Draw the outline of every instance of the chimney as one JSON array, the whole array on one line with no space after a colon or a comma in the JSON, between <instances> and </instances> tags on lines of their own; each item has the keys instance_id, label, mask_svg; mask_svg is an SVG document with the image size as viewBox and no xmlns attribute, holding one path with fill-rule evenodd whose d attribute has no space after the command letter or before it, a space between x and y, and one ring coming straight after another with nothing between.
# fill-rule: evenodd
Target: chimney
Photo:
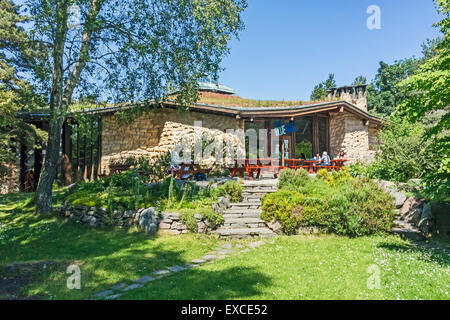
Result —
<instances>
[{"instance_id":1,"label":"chimney","mask_svg":"<svg viewBox=\"0 0 450 320\"><path fill-rule=\"evenodd\" d=\"M345 86L328 90L328 100L332 101L333 100L343 100L355 105L362 110L367 112L367 85L356 85L354 86Z\"/></svg>"}]
</instances>

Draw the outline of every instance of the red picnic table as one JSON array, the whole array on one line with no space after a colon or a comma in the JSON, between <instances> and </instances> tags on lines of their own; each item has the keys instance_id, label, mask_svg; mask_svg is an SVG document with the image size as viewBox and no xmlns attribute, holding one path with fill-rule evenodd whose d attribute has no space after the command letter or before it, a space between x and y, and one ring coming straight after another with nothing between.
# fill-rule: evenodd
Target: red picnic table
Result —
<instances>
[{"instance_id":1,"label":"red picnic table","mask_svg":"<svg viewBox=\"0 0 450 320\"><path fill-rule=\"evenodd\" d=\"M206 169L202 168L200 164L198 164L190 162L183 162L179 164L180 169L173 169L172 171L175 177L175 178L180 179L184 176L187 175L189 176L201 173L206 174L210 172L210 169Z\"/></svg>"},{"instance_id":2,"label":"red picnic table","mask_svg":"<svg viewBox=\"0 0 450 320\"><path fill-rule=\"evenodd\" d=\"M256 172L256 178L260 177L262 171L273 172L276 176L279 172L279 171L285 168L284 166L278 165L280 161L275 159L267 158L261 158L257 159L247 159L240 161L235 161L234 166L228 168L233 178L237 174L239 174L239 177L243 178L246 172L250 180L254 180Z\"/></svg>"}]
</instances>

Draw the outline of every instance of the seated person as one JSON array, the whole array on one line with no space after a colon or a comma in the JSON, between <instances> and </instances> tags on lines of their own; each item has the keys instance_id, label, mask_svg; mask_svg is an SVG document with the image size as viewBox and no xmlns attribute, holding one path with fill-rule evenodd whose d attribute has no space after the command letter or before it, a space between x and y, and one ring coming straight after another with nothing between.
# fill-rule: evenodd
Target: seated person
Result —
<instances>
[{"instance_id":1,"label":"seated person","mask_svg":"<svg viewBox=\"0 0 450 320\"><path fill-rule=\"evenodd\" d=\"M306 160L306 157L304 153L301 153L300 158L300 160Z\"/></svg>"},{"instance_id":2,"label":"seated person","mask_svg":"<svg viewBox=\"0 0 450 320\"><path fill-rule=\"evenodd\" d=\"M322 155L321 162L322 160L321 166L329 166L331 165L331 161L329 156L328 155L326 151L324 151Z\"/></svg>"},{"instance_id":3,"label":"seated person","mask_svg":"<svg viewBox=\"0 0 450 320\"><path fill-rule=\"evenodd\" d=\"M317 161L321 161L322 159L319 153L316 153L315 157L312 158L312 160Z\"/></svg>"}]
</instances>

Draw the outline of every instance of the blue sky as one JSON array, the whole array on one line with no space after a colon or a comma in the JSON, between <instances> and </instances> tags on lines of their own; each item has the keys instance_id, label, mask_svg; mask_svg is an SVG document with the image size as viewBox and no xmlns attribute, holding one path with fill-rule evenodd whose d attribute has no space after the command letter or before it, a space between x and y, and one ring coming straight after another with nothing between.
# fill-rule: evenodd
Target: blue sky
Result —
<instances>
[{"instance_id":1,"label":"blue sky","mask_svg":"<svg viewBox=\"0 0 450 320\"><path fill-rule=\"evenodd\" d=\"M323 0L319 1L307 0L248 0L248 7L242 16L247 28L240 34L240 40L231 41L231 53L224 61L222 65L226 70L220 74L220 82L235 89L238 95L248 98L263 99L293 99L308 100L314 85L326 79L329 73L334 73L338 85L350 84L359 75L363 75L372 81L381 60L390 63L403 58L421 55L421 43L427 38L433 38L439 35L438 30L431 25L440 20L432 0ZM369 30L365 24L369 16L366 11L370 5L378 5L381 10L381 30Z\"/></svg>"}]
</instances>

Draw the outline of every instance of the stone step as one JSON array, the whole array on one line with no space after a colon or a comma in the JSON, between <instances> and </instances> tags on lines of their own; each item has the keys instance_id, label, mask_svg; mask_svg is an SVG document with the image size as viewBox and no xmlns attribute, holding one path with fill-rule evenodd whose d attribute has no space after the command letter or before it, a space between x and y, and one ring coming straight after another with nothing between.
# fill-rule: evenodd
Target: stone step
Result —
<instances>
[{"instance_id":1,"label":"stone step","mask_svg":"<svg viewBox=\"0 0 450 320\"><path fill-rule=\"evenodd\" d=\"M264 228L267 226L263 223L245 224L235 223L233 224L227 224L223 225L222 230L229 229L243 229L248 228L246 229L257 228Z\"/></svg>"},{"instance_id":2,"label":"stone step","mask_svg":"<svg viewBox=\"0 0 450 320\"><path fill-rule=\"evenodd\" d=\"M214 232L220 236L225 237L236 237L240 238L245 237L259 236L264 237L272 237L277 235L269 229L267 228L245 228L233 229L219 228Z\"/></svg>"},{"instance_id":3,"label":"stone step","mask_svg":"<svg viewBox=\"0 0 450 320\"><path fill-rule=\"evenodd\" d=\"M232 217L228 218L225 218L224 223L226 224L241 223L245 224L260 223L264 223L264 221L262 219L258 218L250 217L252 218L242 217L238 218Z\"/></svg>"},{"instance_id":4,"label":"stone step","mask_svg":"<svg viewBox=\"0 0 450 320\"><path fill-rule=\"evenodd\" d=\"M229 205L232 207L244 207L244 208L249 206L253 206L256 204L253 202L246 201L248 202L232 203Z\"/></svg>"},{"instance_id":5,"label":"stone step","mask_svg":"<svg viewBox=\"0 0 450 320\"><path fill-rule=\"evenodd\" d=\"M246 187L262 186L267 187L276 187L278 184L278 179L269 179L265 180L248 180L244 182L243 186Z\"/></svg>"},{"instance_id":6,"label":"stone step","mask_svg":"<svg viewBox=\"0 0 450 320\"><path fill-rule=\"evenodd\" d=\"M235 213L231 214L223 214L223 216L225 219L229 219L246 218L258 218L260 217L260 213L253 213L249 214L245 213Z\"/></svg>"},{"instance_id":7,"label":"stone step","mask_svg":"<svg viewBox=\"0 0 450 320\"><path fill-rule=\"evenodd\" d=\"M277 189L276 188L266 187L257 187L253 188L245 188L242 193L245 194L252 193L250 194L259 193L272 193L277 191Z\"/></svg>"},{"instance_id":8,"label":"stone step","mask_svg":"<svg viewBox=\"0 0 450 320\"><path fill-rule=\"evenodd\" d=\"M426 238L420 231L412 229L405 228L401 228L395 227L397 228L393 228L391 232L400 236L401 238L413 241L422 241L426 239Z\"/></svg>"},{"instance_id":9,"label":"stone step","mask_svg":"<svg viewBox=\"0 0 450 320\"><path fill-rule=\"evenodd\" d=\"M239 209L228 209L224 211L224 215L227 214L261 214L262 212L262 210L260 209L247 209L245 210L241 208Z\"/></svg>"},{"instance_id":10,"label":"stone step","mask_svg":"<svg viewBox=\"0 0 450 320\"><path fill-rule=\"evenodd\" d=\"M416 228L416 227L405 221L401 220L395 220L394 223L395 225L391 232L400 236L401 238L410 240L415 241L421 241L427 238Z\"/></svg>"}]
</instances>

